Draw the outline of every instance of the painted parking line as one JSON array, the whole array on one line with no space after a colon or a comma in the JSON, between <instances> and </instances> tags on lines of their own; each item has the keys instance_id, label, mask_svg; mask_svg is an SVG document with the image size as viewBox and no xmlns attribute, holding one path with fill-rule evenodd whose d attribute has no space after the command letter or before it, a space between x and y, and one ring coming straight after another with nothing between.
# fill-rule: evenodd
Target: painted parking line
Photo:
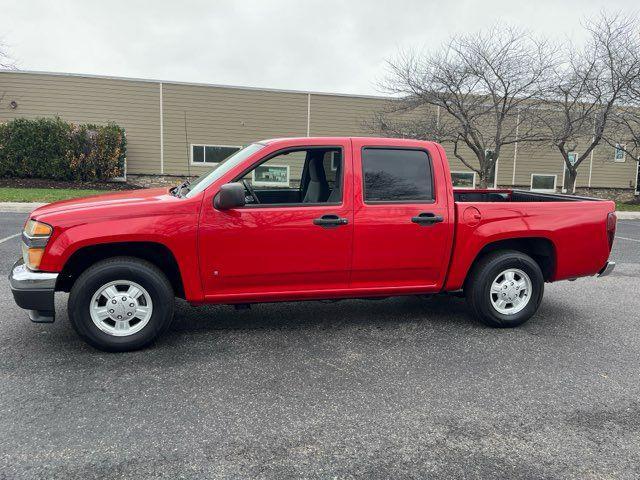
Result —
<instances>
[{"instance_id":1,"label":"painted parking line","mask_svg":"<svg viewBox=\"0 0 640 480\"><path fill-rule=\"evenodd\" d=\"M1 244L13 238L17 237L21 235L21 233L16 233L16 234L0 239L0 244Z\"/></svg>"},{"instance_id":2,"label":"painted parking line","mask_svg":"<svg viewBox=\"0 0 640 480\"><path fill-rule=\"evenodd\" d=\"M636 242L640 243L640 239L635 239L624 237L616 236L615 238L617 239L629 241Z\"/></svg>"}]
</instances>

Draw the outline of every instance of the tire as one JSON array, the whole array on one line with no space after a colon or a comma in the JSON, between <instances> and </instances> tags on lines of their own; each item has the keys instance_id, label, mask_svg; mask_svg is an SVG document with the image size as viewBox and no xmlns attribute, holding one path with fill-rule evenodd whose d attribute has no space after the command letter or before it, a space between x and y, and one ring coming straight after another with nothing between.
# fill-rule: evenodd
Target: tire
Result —
<instances>
[{"instance_id":1,"label":"tire","mask_svg":"<svg viewBox=\"0 0 640 480\"><path fill-rule=\"evenodd\" d=\"M166 276L154 264L132 257L116 257L96 263L83 272L74 283L68 301L68 313L71 324L80 337L97 349L112 352L132 351L149 345L169 328L174 314L174 292Z\"/></svg>"},{"instance_id":2,"label":"tire","mask_svg":"<svg viewBox=\"0 0 640 480\"><path fill-rule=\"evenodd\" d=\"M536 312L543 297L544 289L544 278L540 267L531 257L518 251L508 250L503 250L490 253L480 259L474 267L467 281L465 288L465 295L468 303L476 317L486 325L499 328L509 328L521 325L531 318ZM495 290L491 290L495 282Z\"/></svg>"}]
</instances>

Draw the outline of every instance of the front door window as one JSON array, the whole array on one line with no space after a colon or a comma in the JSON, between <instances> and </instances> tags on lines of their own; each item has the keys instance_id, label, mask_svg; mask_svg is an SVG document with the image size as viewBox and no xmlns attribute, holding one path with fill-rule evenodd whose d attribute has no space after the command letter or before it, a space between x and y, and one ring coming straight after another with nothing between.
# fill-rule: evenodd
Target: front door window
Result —
<instances>
[{"instance_id":1,"label":"front door window","mask_svg":"<svg viewBox=\"0 0 640 480\"><path fill-rule=\"evenodd\" d=\"M238 180L244 184L247 191L247 205L280 205L341 203L342 199L341 177L342 167L342 149L335 147L295 149L280 153L264 161L242 176Z\"/></svg>"}]
</instances>

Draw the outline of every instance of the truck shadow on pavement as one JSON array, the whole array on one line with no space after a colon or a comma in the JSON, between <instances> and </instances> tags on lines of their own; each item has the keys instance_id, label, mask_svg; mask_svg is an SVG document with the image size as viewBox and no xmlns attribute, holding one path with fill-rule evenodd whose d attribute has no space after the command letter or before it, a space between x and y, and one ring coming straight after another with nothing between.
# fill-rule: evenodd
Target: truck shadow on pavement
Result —
<instances>
[{"instance_id":1,"label":"truck shadow on pavement","mask_svg":"<svg viewBox=\"0 0 640 480\"><path fill-rule=\"evenodd\" d=\"M292 331L317 329L322 330L335 330L353 328L393 329L407 327L451 332L501 331L484 326L475 320L463 298L450 295L437 295L430 297L405 296L374 300L351 299L334 302L313 301L254 304L250 309L238 310L228 305L193 306L181 300L177 302L174 322L167 336L176 336L198 332L249 330L275 330ZM512 331L527 329L538 334L550 329L559 318L565 324L571 322L572 312L560 305L543 303L539 312L530 322Z\"/></svg>"},{"instance_id":2,"label":"truck shadow on pavement","mask_svg":"<svg viewBox=\"0 0 640 480\"><path fill-rule=\"evenodd\" d=\"M186 348L193 342L217 343L222 349L225 336L230 335L237 338L239 334L256 339L263 337L312 334L316 336L329 333L342 335L347 338L355 332L373 332L393 335L447 339L463 341L465 337L528 336L547 337L572 336L578 331L585 335L585 327L581 314L562 302L544 300L539 311L528 323L515 329L492 329L481 324L474 319L463 298L447 295L438 295L431 297L404 296L375 300L352 299L336 302L310 301L255 304L251 309L238 310L228 305L193 306L182 300L177 300L174 321L169 331L150 348L154 350ZM55 324L34 326L36 330L21 328L23 334L30 338L30 347L39 350L74 351L78 350L97 351L82 342L75 334L68 320L66 310L66 294L57 297L57 316ZM331 335L327 335L326 342L335 341Z\"/></svg>"},{"instance_id":3,"label":"truck shadow on pavement","mask_svg":"<svg viewBox=\"0 0 640 480\"><path fill-rule=\"evenodd\" d=\"M334 302L323 301L288 302L255 304L249 309L236 310L235 306L223 305L194 306L182 301L177 301L175 319L171 329L174 332L184 332L208 330L298 330L313 328L335 329L361 326L374 327L387 327L429 321L435 324L466 325L475 324L463 299L449 296L441 296L425 299L414 296L370 300L351 299Z\"/></svg>"}]
</instances>

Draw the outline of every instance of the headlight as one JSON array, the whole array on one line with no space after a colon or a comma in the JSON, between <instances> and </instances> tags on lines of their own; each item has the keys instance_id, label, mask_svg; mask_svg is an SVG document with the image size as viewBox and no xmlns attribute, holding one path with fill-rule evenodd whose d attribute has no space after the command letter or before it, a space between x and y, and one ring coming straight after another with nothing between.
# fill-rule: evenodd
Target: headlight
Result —
<instances>
[{"instance_id":1,"label":"headlight","mask_svg":"<svg viewBox=\"0 0 640 480\"><path fill-rule=\"evenodd\" d=\"M29 237L49 237L53 231L52 227L44 223L40 222L30 219L25 225L24 229L24 233Z\"/></svg>"},{"instance_id":2,"label":"headlight","mask_svg":"<svg viewBox=\"0 0 640 480\"><path fill-rule=\"evenodd\" d=\"M22 252L24 264L31 270L38 270L45 250L46 245L53 231L52 227L44 223L33 220L29 220L25 225L22 238Z\"/></svg>"}]
</instances>

